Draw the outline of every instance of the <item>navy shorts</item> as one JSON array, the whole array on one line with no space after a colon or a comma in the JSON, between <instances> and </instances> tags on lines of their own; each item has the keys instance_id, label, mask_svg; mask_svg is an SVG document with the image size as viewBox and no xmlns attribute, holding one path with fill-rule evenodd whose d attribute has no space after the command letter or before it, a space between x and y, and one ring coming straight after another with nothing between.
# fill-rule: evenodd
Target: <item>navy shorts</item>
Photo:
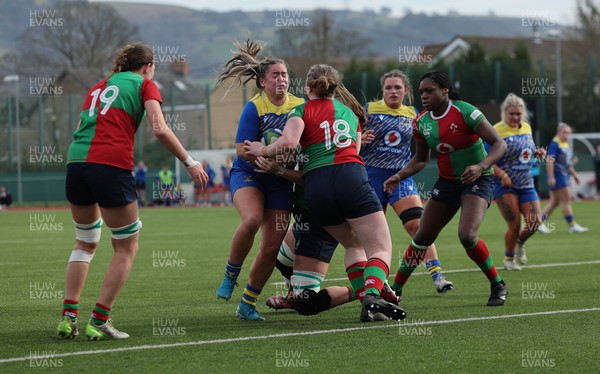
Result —
<instances>
[{"instance_id":1,"label":"navy shorts","mask_svg":"<svg viewBox=\"0 0 600 374\"><path fill-rule=\"evenodd\" d=\"M310 171L304 176L305 182L305 197L311 211L316 219L322 226L337 225L343 223L348 219L357 218L383 210L376 193L370 185L365 167L358 163L346 163L317 168Z\"/></svg>"},{"instance_id":2,"label":"navy shorts","mask_svg":"<svg viewBox=\"0 0 600 374\"><path fill-rule=\"evenodd\" d=\"M291 211L292 207L293 184L290 182L274 175L267 174L251 173L239 168L234 168L231 173L230 181L231 183L230 190L232 198L237 190L246 187L253 187L259 189L262 193L264 197L264 209L284 210Z\"/></svg>"},{"instance_id":3,"label":"navy shorts","mask_svg":"<svg viewBox=\"0 0 600 374\"><path fill-rule=\"evenodd\" d=\"M392 205L398 201L404 198L419 194L419 192L415 185L414 180L412 177L407 178L401 181L397 187L390 193L386 192L383 188L384 182L398 172L394 169L385 169L367 166L366 168L370 183L378 197L381 204L384 206L388 204Z\"/></svg>"},{"instance_id":4,"label":"navy shorts","mask_svg":"<svg viewBox=\"0 0 600 374\"><path fill-rule=\"evenodd\" d=\"M132 202L137 201L137 195L135 181L131 171L108 165L93 163L70 163L67 165L66 186L66 196L68 201L74 205L87 206L92 205L97 203L100 207L107 208L112 208L124 206Z\"/></svg>"},{"instance_id":5,"label":"navy shorts","mask_svg":"<svg viewBox=\"0 0 600 374\"><path fill-rule=\"evenodd\" d=\"M478 196L486 200L489 206L491 204L492 192L494 184L494 177L490 175L491 176L482 176L470 184L463 184L458 180L452 180L444 178L438 178L432 190L431 195L432 200L452 206L456 208L460 207L462 195L471 194Z\"/></svg>"},{"instance_id":6,"label":"navy shorts","mask_svg":"<svg viewBox=\"0 0 600 374\"><path fill-rule=\"evenodd\" d=\"M293 215L295 221L292 225L292 230L296 241L295 248L295 254L319 260L324 262L329 263L339 242L334 238L315 220L310 211L298 207L294 207Z\"/></svg>"},{"instance_id":7,"label":"navy shorts","mask_svg":"<svg viewBox=\"0 0 600 374\"><path fill-rule=\"evenodd\" d=\"M552 191L559 189L566 188L570 186L569 176L568 174L558 173L555 172L555 186L551 187L548 188Z\"/></svg>"}]
</instances>

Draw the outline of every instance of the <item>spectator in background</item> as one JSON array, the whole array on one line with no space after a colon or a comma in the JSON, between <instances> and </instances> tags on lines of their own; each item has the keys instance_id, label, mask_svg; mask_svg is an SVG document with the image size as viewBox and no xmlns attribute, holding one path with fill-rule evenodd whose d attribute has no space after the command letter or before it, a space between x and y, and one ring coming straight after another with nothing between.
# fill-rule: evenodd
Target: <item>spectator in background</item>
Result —
<instances>
[{"instance_id":1,"label":"spectator in background","mask_svg":"<svg viewBox=\"0 0 600 374\"><path fill-rule=\"evenodd\" d=\"M169 169L168 166L164 166L158 174L158 178L160 183L161 196L160 194L161 205L170 206L172 198L174 183L174 178L172 170Z\"/></svg>"},{"instance_id":2,"label":"spectator in background","mask_svg":"<svg viewBox=\"0 0 600 374\"><path fill-rule=\"evenodd\" d=\"M233 164L231 156L228 156L224 165L221 166L222 177L221 202L226 205L231 205L230 186L230 175Z\"/></svg>"},{"instance_id":3,"label":"spectator in background","mask_svg":"<svg viewBox=\"0 0 600 374\"><path fill-rule=\"evenodd\" d=\"M202 190L202 206L212 206L212 193L214 192L215 188L214 178L216 177L216 173L214 169L210 165L207 160L203 160L202 165L204 169L208 176L208 180L206 188Z\"/></svg>"},{"instance_id":4,"label":"spectator in background","mask_svg":"<svg viewBox=\"0 0 600 374\"><path fill-rule=\"evenodd\" d=\"M12 203L12 196L9 191L7 187L1 185L0 190L0 209L5 209L9 207Z\"/></svg>"},{"instance_id":5,"label":"spectator in background","mask_svg":"<svg viewBox=\"0 0 600 374\"><path fill-rule=\"evenodd\" d=\"M145 205L146 197L146 182L147 168L144 163L144 161L140 160L134 172L138 204L140 207Z\"/></svg>"}]
</instances>

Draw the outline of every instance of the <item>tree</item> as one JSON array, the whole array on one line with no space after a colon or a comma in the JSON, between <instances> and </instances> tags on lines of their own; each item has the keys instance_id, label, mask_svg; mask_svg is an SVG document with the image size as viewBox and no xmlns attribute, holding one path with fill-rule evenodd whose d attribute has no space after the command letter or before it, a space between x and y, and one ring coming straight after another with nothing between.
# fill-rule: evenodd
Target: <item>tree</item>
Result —
<instances>
[{"instance_id":1,"label":"tree","mask_svg":"<svg viewBox=\"0 0 600 374\"><path fill-rule=\"evenodd\" d=\"M56 77L68 75L80 88L85 90L108 73L112 59L117 50L128 43L138 39L137 28L120 16L112 6L101 3L91 3L82 1L58 2L54 9L47 9L47 13L34 17L33 24L40 24L36 27L30 27L22 33L18 39L16 50L4 58L5 70L11 70L23 76L37 76Z\"/></svg>"}]
</instances>

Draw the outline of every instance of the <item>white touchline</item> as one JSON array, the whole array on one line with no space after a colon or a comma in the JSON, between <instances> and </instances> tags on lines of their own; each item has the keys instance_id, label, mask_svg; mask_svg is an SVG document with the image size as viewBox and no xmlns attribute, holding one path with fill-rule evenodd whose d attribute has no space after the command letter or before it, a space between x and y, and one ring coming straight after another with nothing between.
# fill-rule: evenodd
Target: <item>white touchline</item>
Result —
<instances>
[{"instance_id":1,"label":"white touchline","mask_svg":"<svg viewBox=\"0 0 600 374\"><path fill-rule=\"evenodd\" d=\"M540 268L557 267L574 266L583 265L600 264L600 260L594 260L590 261L573 262L561 263L551 263L547 264L527 265L521 265L521 268L525 269L530 268ZM462 269L448 270L444 269L443 272L445 274L453 273L476 272L482 271L478 268L471 268L469 269ZM345 278L325 278L324 281L336 281L349 280L346 276ZM429 275L429 272L416 272L411 275L413 276L422 275ZM273 282L272 285L276 285L285 284L284 282ZM393 278L396 274L390 274L388 278ZM501 268L497 268L498 271L505 271Z\"/></svg>"},{"instance_id":2,"label":"white touchline","mask_svg":"<svg viewBox=\"0 0 600 374\"><path fill-rule=\"evenodd\" d=\"M570 313L595 312L600 311L600 307L579 309L561 310L516 314L465 318L445 320L413 322L411 323L385 323L369 326L324 330L320 330L301 332L284 333L258 336L253 336L223 339L165 344L146 345L98 350L80 351L54 354L29 356L0 359L0 364L4 363L24 361L35 359L43 359L47 358L51 359L64 357L121 352L143 350L167 348L204 345L245 341L313 335L340 333L403 326L411 326L438 325L456 323L489 320L547 315Z\"/></svg>"}]
</instances>

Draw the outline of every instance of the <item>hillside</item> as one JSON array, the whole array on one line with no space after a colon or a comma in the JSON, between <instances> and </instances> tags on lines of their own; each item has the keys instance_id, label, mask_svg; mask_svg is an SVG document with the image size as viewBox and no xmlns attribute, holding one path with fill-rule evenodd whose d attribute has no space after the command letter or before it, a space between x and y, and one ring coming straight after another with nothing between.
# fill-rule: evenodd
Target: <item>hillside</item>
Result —
<instances>
[{"instance_id":1,"label":"hillside","mask_svg":"<svg viewBox=\"0 0 600 374\"><path fill-rule=\"evenodd\" d=\"M111 3L121 15L139 28L139 33L144 41L157 48L170 48L177 55L184 56L190 67L190 76L200 79L213 76L217 68L229 55L233 40L245 39L251 32L252 37L268 42L268 47L275 48L277 43L277 33L286 21L279 11L244 12L236 11L219 13L208 10L199 11L177 6L124 3ZM379 12L330 11L334 30L338 32L353 32L358 34L363 42L359 52L361 56L398 57L398 46L423 46L428 44L448 42L454 35L508 36L530 36L531 29L523 27L519 18L489 16L461 16L455 13L443 15L408 14L401 18L390 17ZM24 0L16 2L3 1L0 5L0 54L13 47L20 32L28 27L30 9L48 8L49 1ZM298 21L310 26L316 15L313 11L296 11L287 12L287 20Z\"/></svg>"}]
</instances>

